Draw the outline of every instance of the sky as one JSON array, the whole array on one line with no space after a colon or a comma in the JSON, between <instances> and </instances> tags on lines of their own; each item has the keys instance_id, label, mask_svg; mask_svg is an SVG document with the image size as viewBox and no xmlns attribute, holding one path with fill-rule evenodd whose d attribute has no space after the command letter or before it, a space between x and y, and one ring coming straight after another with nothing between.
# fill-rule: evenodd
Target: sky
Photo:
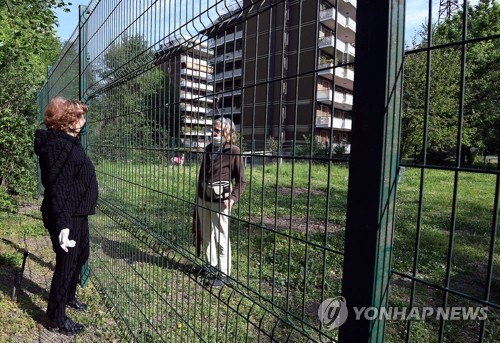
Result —
<instances>
[{"instance_id":1,"label":"sky","mask_svg":"<svg viewBox=\"0 0 500 343\"><path fill-rule=\"evenodd\" d=\"M422 0L407 0L406 3L405 34L405 42L409 43L418 31L420 31L422 23L427 23L429 17L428 12L429 2ZM433 22L436 22L438 18L439 8L440 1L436 0L432 0L432 16ZM468 3L474 6L478 3L478 0L468 0ZM458 0L459 7L463 6L464 0Z\"/></svg>"},{"instance_id":2,"label":"sky","mask_svg":"<svg viewBox=\"0 0 500 343\"><path fill-rule=\"evenodd\" d=\"M406 22L405 41L408 43L419 29L422 23L428 19L428 1L422 0L407 0L406 7ZM66 13L59 9L55 11L59 21L59 26L57 29L58 36L63 41L68 40L73 32L76 28L78 23L78 5L88 5L91 0L72 0L72 5L67 7L69 7L71 11ZM432 0L433 4L433 18L437 20L437 13L439 9L439 0ZM471 0L470 3L477 4L478 0ZM462 0L458 1L462 4ZM186 1L184 0L176 0L179 1Z\"/></svg>"},{"instance_id":3,"label":"sky","mask_svg":"<svg viewBox=\"0 0 500 343\"><path fill-rule=\"evenodd\" d=\"M90 0L69 0L73 5L67 6L70 10L70 12L65 12L61 9L54 10L59 22L59 26L57 29L57 34L61 41L67 41L78 25L78 21L79 5L88 5L90 2Z\"/></svg>"}]
</instances>

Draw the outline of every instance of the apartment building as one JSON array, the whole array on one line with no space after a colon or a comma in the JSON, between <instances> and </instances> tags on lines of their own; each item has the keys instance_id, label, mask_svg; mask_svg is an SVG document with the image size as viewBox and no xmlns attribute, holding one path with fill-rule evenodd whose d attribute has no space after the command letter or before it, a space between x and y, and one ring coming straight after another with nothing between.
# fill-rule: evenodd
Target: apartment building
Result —
<instances>
[{"instance_id":1,"label":"apartment building","mask_svg":"<svg viewBox=\"0 0 500 343\"><path fill-rule=\"evenodd\" d=\"M285 1L265 0L244 0L234 2L215 24L203 32L209 38L209 48L213 50L213 57L209 60L214 72L214 108L208 115L222 115L233 119L248 145L248 149L259 151L266 149L265 142L270 138L280 141L285 151L302 142L314 140L336 151L350 152L350 136L352 117L354 69L356 20L356 0L289 0Z\"/></svg>"},{"instance_id":2,"label":"apartment building","mask_svg":"<svg viewBox=\"0 0 500 343\"><path fill-rule=\"evenodd\" d=\"M213 50L209 49L206 41L202 42L186 35L179 35L164 43L156 57L156 63L169 77L174 86L171 99L167 99L169 108L167 111L169 119L168 125L175 145L198 149L202 149L209 143L211 135L212 119L206 115L213 107L213 68L208 64L208 60L213 57Z\"/></svg>"},{"instance_id":3,"label":"apartment building","mask_svg":"<svg viewBox=\"0 0 500 343\"><path fill-rule=\"evenodd\" d=\"M324 0L320 2L318 44L318 73L317 100L315 118L315 125L321 142L328 144L331 136L333 136L333 146L345 146L346 152L350 152L350 133L352 126L352 119L351 115L353 103L354 68L350 63L354 62L355 52L356 12L356 0Z\"/></svg>"},{"instance_id":4,"label":"apartment building","mask_svg":"<svg viewBox=\"0 0 500 343\"><path fill-rule=\"evenodd\" d=\"M269 137L280 138L285 151L301 141L315 140L331 148L342 147L346 152L350 152L350 133L352 125L353 86L354 74L352 64L355 54L356 0L343 0L297 1L278 2L273 6L273 1L268 2L271 9L258 16L249 14L249 19L245 27L244 76L243 127L242 131L245 137L250 135L255 142L262 142ZM262 4L253 11L262 11Z\"/></svg>"},{"instance_id":5,"label":"apartment building","mask_svg":"<svg viewBox=\"0 0 500 343\"><path fill-rule=\"evenodd\" d=\"M232 119L238 131L240 131L241 125L242 103L242 87L243 45L243 23L241 15L241 1L234 1L224 8L223 12L213 25L201 33L209 37L208 43L213 55L209 60L209 64L213 69L213 82L214 90L212 94L214 101L213 109L207 114L211 118L221 116Z\"/></svg>"}]
</instances>

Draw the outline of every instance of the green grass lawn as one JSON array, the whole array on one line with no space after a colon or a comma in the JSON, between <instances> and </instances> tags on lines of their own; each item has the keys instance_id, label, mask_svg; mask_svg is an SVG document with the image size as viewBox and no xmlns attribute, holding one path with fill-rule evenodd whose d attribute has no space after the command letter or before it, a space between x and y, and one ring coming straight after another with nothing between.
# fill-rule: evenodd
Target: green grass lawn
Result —
<instances>
[{"instance_id":1,"label":"green grass lawn","mask_svg":"<svg viewBox=\"0 0 500 343\"><path fill-rule=\"evenodd\" d=\"M51 333L43 327L46 321L45 312L55 257L46 230L43 226L38 208L40 203L36 202L28 207L24 207L16 214L0 212L0 342L66 342L63 337L56 333ZM78 288L78 296L89 305L88 311L81 313L68 309L68 315L75 320L87 326L85 331L71 342L119 342L120 336L117 327L108 308L103 305L94 285L90 283L87 288ZM14 278L20 274L23 258L23 251L29 252L21 284L16 289L16 301L12 300L14 285Z\"/></svg>"},{"instance_id":2,"label":"green grass lawn","mask_svg":"<svg viewBox=\"0 0 500 343\"><path fill-rule=\"evenodd\" d=\"M302 163L256 165L246 167L247 190L232 214L233 277L237 280L232 287L215 293L203 291L197 279L183 275L180 282L173 282L179 275L169 268L163 278L172 282L169 294L186 295L190 299L199 299L190 305L168 308L177 318L189 318L180 322L189 330L180 331L187 336L198 330L196 322L209 320L199 308L208 308L221 313L209 327L226 327L245 338L249 335L261 339L259 331L273 332L273 338L283 339L296 333L277 318L286 318L287 322L301 328L297 340L302 340L308 334L317 339L321 336L316 311L322 299L338 295L341 288L348 178L348 170L345 166ZM445 286L473 297L481 298L486 290L496 181L493 175L461 172L456 177L452 171L426 170L422 176L419 169L407 168L403 181L398 185L397 206L394 241L393 270L421 279L437 286ZM110 204L149 228L175 247L169 250L188 270L194 260L190 228L198 171L197 165L163 169L160 165L101 164L98 169L102 173L101 196ZM412 296L412 284L408 279L395 276L391 291L390 303L408 307L411 299L417 306L441 306L444 292L430 286L416 285ZM99 230L113 236L101 238L119 244L125 254L129 248L138 255L155 256L154 247L141 245L147 238L140 239L104 217L108 228ZM413 322L410 335L413 339L435 341L439 327L435 323ZM446 324L445 331L449 341L465 342L479 330L475 327ZM407 327L398 323L388 323L387 341L399 342ZM208 330L203 337L208 340L225 341L227 336ZM492 309L491 321L487 325L487 332L498 332L498 322ZM490 298L498 303L498 284L493 276ZM491 254L493 266L497 269L499 255L497 246ZM463 299L450 297L450 304L465 304ZM248 320L253 323L247 330L236 330ZM175 319L167 331L179 333ZM231 295L226 303L218 298L222 294ZM241 308L251 308L250 312L240 316ZM323 332L329 337L335 338L336 332ZM155 264L155 273L166 268Z\"/></svg>"},{"instance_id":3,"label":"green grass lawn","mask_svg":"<svg viewBox=\"0 0 500 343\"><path fill-rule=\"evenodd\" d=\"M233 209L231 217L231 235L233 254L233 281L229 287L211 291L201 286L203 280L189 272L197 259L192 245L191 224L198 171L197 165L170 168L159 165L123 164L102 162L97 165L101 203L98 213L92 219L92 254L96 285L116 307L125 324L135 337L145 342L181 340L217 342L228 341L297 341L334 339L338 332L321 330L316 310L323 299L338 296L341 290L344 237L347 202L348 170L346 166L302 163L246 166L247 189L241 200ZM489 297L491 303L500 303L499 256L498 244L492 246L496 177L490 174L436 170L406 169L403 180L398 186L392 265L394 271L389 303L396 306L441 306L444 300L444 292L438 287L445 287L473 298L483 298L490 282ZM433 342L438 340L439 321L387 322L386 342L399 342L405 337L408 323L412 341ZM469 342L479 335L480 322L445 322L444 329L445 342ZM490 308L484 339L488 342L500 335L498 310ZM449 305L474 306L478 304L451 294L448 299ZM413 276L430 284L414 283L398 274Z\"/></svg>"}]
</instances>

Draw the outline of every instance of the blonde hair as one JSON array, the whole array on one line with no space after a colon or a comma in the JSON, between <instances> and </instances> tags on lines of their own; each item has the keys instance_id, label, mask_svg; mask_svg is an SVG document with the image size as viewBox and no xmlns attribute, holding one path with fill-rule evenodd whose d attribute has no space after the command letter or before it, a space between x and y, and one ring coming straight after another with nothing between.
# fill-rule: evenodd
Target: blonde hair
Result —
<instances>
[{"instance_id":1,"label":"blonde hair","mask_svg":"<svg viewBox=\"0 0 500 343\"><path fill-rule=\"evenodd\" d=\"M88 112L88 106L79 100L69 100L63 97L56 97L51 99L45 110L44 117L44 123L47 128L67 132L73 131L71 126L78 122L82 116Z\"/></svg>"},{"instance_id":2,"label":"blonde hair","mask_svg":"<svg viewBox=\"0 0 500 343\"><path fill-rule=\"evenodd\" d=\"M233 122L228 118L219 118L214 121L214 127L216 124L220 124L221 128L222 135L223 135L226 143L234 145L237 144L237 139L238 141L236 130L236 128Z\"/></svg>"}]
</instances>

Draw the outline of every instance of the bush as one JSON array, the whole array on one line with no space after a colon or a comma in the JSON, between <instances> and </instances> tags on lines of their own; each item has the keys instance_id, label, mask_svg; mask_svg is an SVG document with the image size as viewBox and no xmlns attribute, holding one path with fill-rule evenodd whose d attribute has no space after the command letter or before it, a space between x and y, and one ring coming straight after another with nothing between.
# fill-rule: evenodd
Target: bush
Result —
<instances>
[{"instance_id":1,"label":"bush","mask_svg":"<svg viewBox=\"0 0 500 343\"><path fill-rule=\"evenodd\" d=\"M13 115L11 115L6 111L0 113L0 145L2 153L0 153L0 183L3 189L2 192L8 195L18 195L26 197L33 196L36 188L36 163L33 150L33 140L34 126L26 118Z\"/></svg>"},{"instance_id":2,"label":"bush","mask_svg":"<svg viewBox=\"0 0 500 343\"><path fill-rule=\"evenodd\" d=\"M17 203L16 205L15 199L10 196L7 193L3 187L0 187L0 211L7 211L13 213L15 213L17 208Z\"/></svg>"}]
</instances>

